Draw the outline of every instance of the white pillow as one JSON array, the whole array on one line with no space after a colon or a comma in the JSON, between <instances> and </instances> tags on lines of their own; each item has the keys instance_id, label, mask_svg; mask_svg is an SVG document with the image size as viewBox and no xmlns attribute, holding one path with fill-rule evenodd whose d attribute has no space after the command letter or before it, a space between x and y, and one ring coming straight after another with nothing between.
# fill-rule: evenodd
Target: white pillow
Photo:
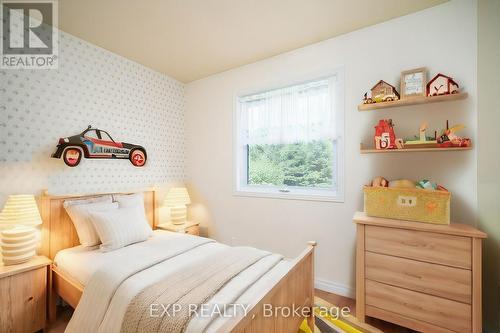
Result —
<instances>
[{"instance_id":1,"label":"white pillow","mask_svg":"<svg viewBox=\"0 0 500 333\"><path fill-rule=\"evenodd\" d=\"M141 191L141 193L137 193L125 195L113 195L113 197L114 201L118 202L121 208L122 207L141 206L145 213L144 202L144 195Z\"/></svg>"},{"instance_id":2,"label":"white pillow","mask_svg":"<svg viewBox=\"0 0 500 333\"><path fill-rule=\"evenodd\" d=\"M96 246L101 243L99 236L95 229L93 224L90 219L90 212L105 211L111 209L118 209L118 203L104 201L102 202L98 202L82 204L75 204L69 205L65 208L73 223L77 232L81 245L88 247Z\"/></svg>"},{"instance_id":3,"label":"white pillow","mask_svg":"<svg viewBox=\"0 0 500 333\"><path fill-rule=\"evenodd\" d=\"M102 202L112 203L112 196L110 195L102 195L104 196L100 196L91 198L83 199L65 200L63 204L64 208L66 208L70 206L77 205L93 203Z\"/></svg>"},{"instance_id":4,"label":"white pillow","mask_svg":"<svg viewBox=\"0 0 500 333\"><path fill-rule=\"evenodd\" d=\"M138 206L133 206L114 209L106 211L94 212L90 213L90 217L102 243L101 250L105 252L110 251L138 242L144 241L152 234L152 230L147 221L143 213Z\"/></svg>"},{"instance_id":5,"label":"white pillow","mask_svg":"<svg viewBox=\"0 0 500 333\"><path fill-rule=\"evenodd\" d=\"M144 216L147 216L146 213L144 201L144 193L140 192L141 193L127 194L115 194L113 195L113 199L114 201L119 203L120 208L127 207L131 207L135 206L139 208Z\"/></svg>"}]
</instances>

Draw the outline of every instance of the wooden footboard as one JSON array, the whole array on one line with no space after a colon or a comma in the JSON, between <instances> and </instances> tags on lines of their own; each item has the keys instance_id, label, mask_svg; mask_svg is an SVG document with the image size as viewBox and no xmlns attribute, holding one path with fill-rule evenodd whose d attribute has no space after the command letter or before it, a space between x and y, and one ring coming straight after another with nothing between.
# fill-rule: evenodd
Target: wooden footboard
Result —
<instances>
[{"instance_id":1,"label":"wooden footboard","mask_svg":"<svg viewBox=\"0 0 500 333\"><path fill-rule=\"evenodd\" d=\"M257 295L256 300L250 307L246 316L232 318L218 331L222 332L245 333L277 332L284 333L291 332L296 333L302 321L306 318L308 321L309 327L314 328L314 317L312 311L314 303L314 248L317 242L309 242L308 247L294 260L292 268L275 284L267 290L263 291L261 295ZM300 315L288 314L288 310L292 311L297 308L301 308ZM269 316L271 310L274 314Z\"/></svg>"}]
</instances>

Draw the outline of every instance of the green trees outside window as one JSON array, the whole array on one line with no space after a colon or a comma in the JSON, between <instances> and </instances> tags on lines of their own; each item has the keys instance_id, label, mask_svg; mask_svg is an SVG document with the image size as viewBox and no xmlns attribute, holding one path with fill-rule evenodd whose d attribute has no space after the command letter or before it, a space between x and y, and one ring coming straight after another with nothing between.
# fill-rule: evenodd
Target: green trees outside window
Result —
<instances>
[{"instance_id":1,"label":"green trees outside window","mask_svg":"<svg viewBox=\"0 0 500 333\"><path fill-rule=\"evenodd\" d=\"M334 164L334 154L335 144L330 140L323 140L306 143L280 144L270 144L248 145L248 185L290 186L312 187L317 188L330 188L336 186L335 181L332 176Z\"/></svg>"}]
</instances>

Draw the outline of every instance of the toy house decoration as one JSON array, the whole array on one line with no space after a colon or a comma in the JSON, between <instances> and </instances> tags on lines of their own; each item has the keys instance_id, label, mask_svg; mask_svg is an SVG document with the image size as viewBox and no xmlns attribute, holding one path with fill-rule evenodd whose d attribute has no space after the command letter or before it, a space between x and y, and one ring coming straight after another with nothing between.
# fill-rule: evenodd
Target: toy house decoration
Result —
<instances>
[{"instance_id":1,"label":"toy house decoration","mask_svg":"<svg viewBox=\"0 0 500 333\"><path fill-rule=\"evenodd\" d=\"M395 101L400 99L400 96L395 87L384 81L381 80L371 88L371 96L369 97L367 93L365 93L363 101L364 104L370 104L375 103Z\"/></svg>"},{"instance_id":2,"label":"toy house decoration","mask_svg":"<svg viewBox=\"0 0 500 333\"><path fill-rule=\"evenodd\" d=\"M396 143L396 138L394 130L393 125L392 119L384 119L379 121L379 123L375 127L375 134L374 138L375 144L376 149L393 149L397 148Z\"/></svg>"},{"instance_id":3,"label":"toy house decoration","mask_svg":"<svg viewBox=\"0 0 500 333\"><path fill-rule=\"evenodd\" d=\"M459 92L459 85L455 82L453 78L440 73L438 73L435 77L431 79L427 85L426 91L428 96L434 96L451 94L455 94Z\"/></svg>"}]
</instances>

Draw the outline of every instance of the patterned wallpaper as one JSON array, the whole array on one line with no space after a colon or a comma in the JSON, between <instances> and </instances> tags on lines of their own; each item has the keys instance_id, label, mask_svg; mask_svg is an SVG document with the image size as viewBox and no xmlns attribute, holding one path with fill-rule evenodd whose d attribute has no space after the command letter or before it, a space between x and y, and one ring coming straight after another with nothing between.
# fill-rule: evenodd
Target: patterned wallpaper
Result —
<instances>
[{"instance_id":1,"label":"patterned wallpaper","mask_svg":"<svg viewBox=\"0 0 500 333\"><path fill-rule=\"evenodd\" d=\"M59 70L0 70L0 203L2 207L7 194L22 193L39 193L43 188L54 194L85 193L126 190L185 180L185 112L184 85L166 76L61 31L59 41ZM83 159L79 166L72 168L67 167L62 160L49 158L60 138L77 134L90 125L107 131L116 140L142 145L147 149L148 161L144 168L136 168L127 160L107 160Z\"/></svg>"}]
</instances>

